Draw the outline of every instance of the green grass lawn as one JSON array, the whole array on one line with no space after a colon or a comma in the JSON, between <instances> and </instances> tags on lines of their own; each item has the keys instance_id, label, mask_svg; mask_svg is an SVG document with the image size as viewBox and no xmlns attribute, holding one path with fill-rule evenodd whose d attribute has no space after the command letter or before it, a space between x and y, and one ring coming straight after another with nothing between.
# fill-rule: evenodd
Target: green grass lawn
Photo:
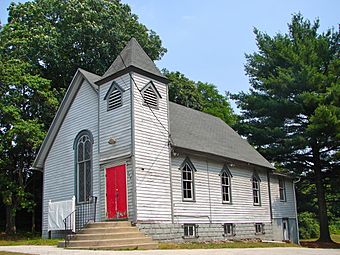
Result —
<instances>
[{"instance_id":1,"label":"green grass lawn","mask_svg":"<svg viewBox=\"0 0 340 255\"><path fill-rule=\"evenodd\" d=\"M210 242L204 243L160 243L159 246L160 249L209 249L230 248L257 248L278 247L298 247L298 246L294 244L282 243L276 243L254 242L245 242L237 241L235 242L214 242L208 243Z\"/></svg>"},{"instance_id":2,"label":"green grass lawn","mask_svg":"<svg viewBox=\"0 0 340 255\"><path fill-rule=\"evenodd\" d=\"M6 246L25 245L51 245L56 246L61 239L43 239L39 236L25 235L17 235L13 236L2 236L0 239L0 246ZM0 255L2 255L1 252Z\"/></svg>"},{"instance_id":3,"label":"green grass lawn","mask_svg":"<svg viewBox=\"0 0 340 255\"><path fill-rule=\"evenodd\" d=\"M335 242L340 243L340 234L333 234L335 235L331 235L332 240Z\"/></svg>"},{"instance_id":4,"label":"green grass lawn","mask_svg":"<svg viewBox=\"0 0 340 255\"><path fill-rule=\"evenodd\" d=\"M27 255L25 253L21 253L11 252L0 251L0 255Z\"/></svg>"}]
</instances>

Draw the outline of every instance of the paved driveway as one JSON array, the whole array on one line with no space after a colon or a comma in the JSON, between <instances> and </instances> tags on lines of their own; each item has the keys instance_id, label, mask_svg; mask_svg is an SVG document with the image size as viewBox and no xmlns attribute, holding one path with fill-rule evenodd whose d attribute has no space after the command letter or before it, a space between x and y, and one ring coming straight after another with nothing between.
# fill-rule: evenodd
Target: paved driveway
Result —
<instances>
[{"instance_id":1,"label":"paved driveway","mask_svg":"<svg viewBox=\"0 0 340 255\"><path fill-rule=\"evenodd\" d=\"M259 248L237 249L210 249L180 250L158 250L136 251L101 251L79 250L69 250L55 247L51 246L0 246L0 251L19 252L31 254L52 255L123 255L175 255L173 254L180 255L301 255L340 255L340 250L332 249L321 249L299 248Z\"/></svg>"}]
</instances>

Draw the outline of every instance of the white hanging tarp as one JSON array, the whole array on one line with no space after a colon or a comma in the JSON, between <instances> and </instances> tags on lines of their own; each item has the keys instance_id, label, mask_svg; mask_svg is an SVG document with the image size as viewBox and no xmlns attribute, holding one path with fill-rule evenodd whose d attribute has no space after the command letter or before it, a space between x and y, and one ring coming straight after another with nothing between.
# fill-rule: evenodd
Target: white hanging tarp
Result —
<instances>
[{"instance_id":1,"label":"white hanging tarp","mask_svg":"<svg viewBox=\"0 0 340 255\"><path fill-rule=\"evenodd\" d=\"M49 201L48 206L48 231L53 230L65 230L65 225L63 220L73 212L75 211L75 198L73 195L73 198L69 200L55 202ZM68 226L72 228L73 232L75 232L75 212L72 216L72 220L68 222ZM69 225L72 221L72 226L69 226Z\"/></svg>"}]
</instances>

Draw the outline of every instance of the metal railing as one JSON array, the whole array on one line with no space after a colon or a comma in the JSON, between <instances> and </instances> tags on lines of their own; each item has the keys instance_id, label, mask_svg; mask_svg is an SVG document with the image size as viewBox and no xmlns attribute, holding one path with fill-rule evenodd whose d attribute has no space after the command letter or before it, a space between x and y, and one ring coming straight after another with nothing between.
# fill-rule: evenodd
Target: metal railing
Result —
<instances>
[{"instance_id":1,"label":"metal railing","mask_svg":"<svg viewBox=\"0 0 340 255\"><path fill-rule=\"evenodd\" d=\"M97 197L95 196L90 196L88 200L86 202L76 205L75 211L74 211L67 216L63 221L64 221L65 229L65 247L67 247L71 239L90 222L95 222L96 220L96 215Z\"/></svg>"}]
</instances>

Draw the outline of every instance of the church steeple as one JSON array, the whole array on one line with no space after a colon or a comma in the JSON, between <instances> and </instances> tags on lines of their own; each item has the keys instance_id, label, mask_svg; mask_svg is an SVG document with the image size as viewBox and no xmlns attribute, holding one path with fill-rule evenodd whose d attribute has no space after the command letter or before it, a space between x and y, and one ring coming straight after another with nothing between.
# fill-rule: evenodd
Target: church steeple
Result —
<instances>
[{"instance_id":1,"label":"church steeple","mask_svg":"<svg viewBox=\"0 0 340 255\"><path fill-rule=\"evenodd\" d=\"M149 56L146 53L140 45L135 38L131 38L128 43L117 57L102 77L97 83L99 85L106 82L111 79L118 75L121 75L126 72L133 71L141 73L144 75L150 74L154 79L155 77L166 83L166 79L161 73Z\"/></svg>"}]
</instances>

